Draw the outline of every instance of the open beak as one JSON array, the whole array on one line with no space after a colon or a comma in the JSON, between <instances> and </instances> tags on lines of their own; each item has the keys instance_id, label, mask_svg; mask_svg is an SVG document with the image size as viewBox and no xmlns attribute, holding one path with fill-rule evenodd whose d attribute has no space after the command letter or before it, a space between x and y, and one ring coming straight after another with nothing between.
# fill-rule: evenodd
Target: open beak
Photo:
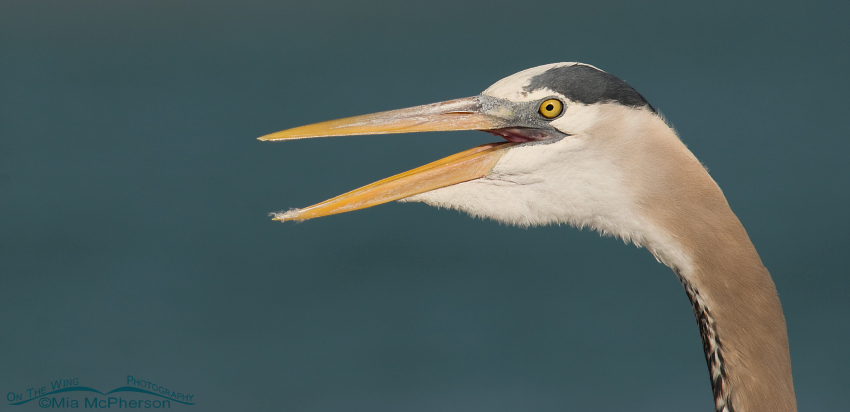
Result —
<instances>
[{"instance_id":1,"label":"open beak","mask_svg":"<svg viewBox=\"0 0 850 412\"><path fill-rule=\"evenodd\" d=\"M258 140L275 141L318 137L458 130L472 130L495 131L509 128L510 109L495 103L484 95L390 111L323 122L294 128L263 136ZM456 154L403 173L384 179L309 207L275 214L274 221L303 220L366 208L443 187L480 178L488 174L509 147L517 143L502 142L482 145Z\"/></svg>"}]
</instances>

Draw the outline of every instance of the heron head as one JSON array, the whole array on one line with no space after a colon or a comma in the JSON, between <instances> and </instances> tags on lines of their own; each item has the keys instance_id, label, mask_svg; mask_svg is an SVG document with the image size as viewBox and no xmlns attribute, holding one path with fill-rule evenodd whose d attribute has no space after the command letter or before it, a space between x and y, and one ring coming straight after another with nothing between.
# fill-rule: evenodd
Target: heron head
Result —
<instances>
[{"instance_id":1,"label":"heron head","mask_svg":"<svg viewBox=\"0 0 850 412\"><path fill-rule=\"evenodd\" d=\"M601 175L615 176L620 172L604 170L614 160L601 157L597 149L611 144L592 132L602 125L610 126L611 117L626 114L655 117L655 111L640 94L621 80L592 66L578 63L557 63L531 68L500 80L477 96L302 126L263 136L260 140L274 141L317 137L460 130L480 130L502 137L505 141L479 146L308 207L274 214L277 221L302 220L364 208L395 200L406 201L422 201L436 206L460 209L477 216L488 217L509 223L527 225L566 222L583 225L576 209L561 198L571 196L603 203L620 194L606 181L597 182ZM586 204L578 208L594 208Z\"/></svg>"}]
</instances>

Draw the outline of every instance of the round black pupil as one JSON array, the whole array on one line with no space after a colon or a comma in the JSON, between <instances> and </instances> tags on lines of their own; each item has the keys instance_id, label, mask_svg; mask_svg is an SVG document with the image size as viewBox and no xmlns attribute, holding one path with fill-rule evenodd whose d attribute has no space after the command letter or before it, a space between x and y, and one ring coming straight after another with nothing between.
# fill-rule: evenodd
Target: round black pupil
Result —
<instances>
[{"instance_id":1,"label":"round black pupil","mask_svg":"<svg viewBox=\"0 0 850 412\"><path fill-rule=\"evenodd\" d=\"M547 111L552 111L554 108L553 103L552 105L551 103L547 105L546 108Z\"/></svg>"}]
</instances>

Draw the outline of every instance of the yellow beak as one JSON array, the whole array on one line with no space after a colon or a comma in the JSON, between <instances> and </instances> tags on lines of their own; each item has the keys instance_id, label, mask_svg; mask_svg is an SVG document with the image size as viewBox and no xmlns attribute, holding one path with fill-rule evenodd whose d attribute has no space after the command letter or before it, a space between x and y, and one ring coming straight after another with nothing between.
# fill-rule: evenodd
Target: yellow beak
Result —
<instances>
[{"instance_id":1,"label":"yellow beak","mask_svg":"<svg viewBox=\"0 0 850 412\"><path fill-rule=\"evenodd\" d=\"M502 156L513 143L504 142L482 145L371 184L309 207L275 214L274 221L303 220L366 208L443 187L480 178L488 174ZM263 136L259 140L274 141L317 137L455 130L491 130L507 127L506 113L492 113L498 110L484 108L479 97L471 97L409 108L347 118L298 127Z\"/></svg>"}]
</instances>

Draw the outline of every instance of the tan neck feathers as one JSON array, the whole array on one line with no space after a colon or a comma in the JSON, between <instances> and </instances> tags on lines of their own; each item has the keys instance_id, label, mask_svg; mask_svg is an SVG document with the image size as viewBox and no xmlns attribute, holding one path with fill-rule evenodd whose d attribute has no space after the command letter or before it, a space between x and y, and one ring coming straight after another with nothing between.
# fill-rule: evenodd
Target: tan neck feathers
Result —
<instances>
[{"instance_id":1,"label":"tan neck feathers","mask_svg":"<svg viewBox=\"0 0 850 412\"><path fill-rule=\"evenodd\" d=\"M644 162L635 186L641 188L639 203L646 218L671 237L688 259L688 264L672 268L679 274L693 304L703 339L718 411L750 412L755 411L788 412L796 410L788 343L785 321L775 286L742 225L732 211L720 189L707 172L667 125L658 120L642 128L641 150L634 150L633 162ZM641 159L642 155L656 160Z\"/></svg>"}]
</instances>

